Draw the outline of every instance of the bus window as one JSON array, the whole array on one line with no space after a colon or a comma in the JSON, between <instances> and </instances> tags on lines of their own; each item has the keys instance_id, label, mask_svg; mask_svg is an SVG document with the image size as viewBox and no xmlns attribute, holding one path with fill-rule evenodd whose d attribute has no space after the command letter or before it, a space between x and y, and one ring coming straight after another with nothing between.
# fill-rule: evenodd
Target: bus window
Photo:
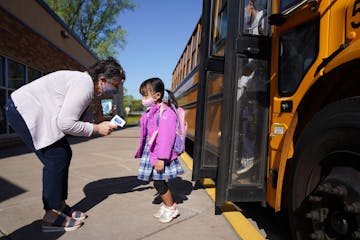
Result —
<instances>
[{"instance_id":1,"label":"bus window","mask_svg":"<svg viewBox=\"0 0 360 240\"><path fill-rule=\"evenodd\" d=\"M199 48L200 50L201 38L201 24L199 24L198 30L197 34L198 32L197 43L197 54L196 58L197 60L197 64L199 64L200 58L200 52Z\"/></svg>"},{"instance_id":2,"label":"bus window","mask_svg":"<svg viewBox=\"0 0 360 240\"><path fill-rule=\"evenodd\" d=\"M221 121L223 101L223 94L222 96L223 89L224 75L219 73L209 72L207 78L207 88L206 111L206 115L204 119L205 128L204 135L204 139L205 139L203 148L204 152L202 155L202 160L203 166L208 167L213 167L217 165L219 153L221 134Z\"/></svg>"},{"instance_id":3,"label":"bus window","mask_svg":"<svg viewBox=\"0 0 360 240\"><path fill-rule=\"evenodd\" d=\"M225 0L218 0L214 2L216 9L216 11L214 11L213 21L212 40L212 55L219 56L224 56L225 42L225 41L227 34L227 1Z\"/></svg>"},{"instance_id":4,"label":"bus window","mask_svg":"<svg viewBox=\"0 0 360 240\"><path fill-rule=\"evenodd\" d=\"M265 161L259 161L262 156L262 152L266 145L263 138L265 129L263 129L267 120L265 111L268 107L267 94L267 61L263 60L248 58L238 58L237 100L236 105L235 146L234 160L233 165L232 184L261 184L261 175L262 167L256 166Z\"/></svg>"},{"instance_id":5,"label":"bus window","mask_svg":"<svg viewBox=\"0 0 360 240\"><path fill-rule=\"evenodd\" d=\"M191 71L191 42L188 46L187 51L187 73L188 75Z\"/></svg>"},{"instance_id":6,"label":"bus window","mask_svg":"<svg viewBox=\"0 0 360 240\"><path fill-rule=\"evenodd\" d=\"M268 35L268 31L267 14L267 0L245 0L245 5L243 17L243 32L244 34L259 35Z\"/></svg>"},{"instance_id":7,"label":"bus window","mask_svg":"<svg viewBox=\"0 0 360 240\"><path fill-rule=\"evenodd\" d=\"M318 19L304 24L285 32L280 36L279 61L279 70L278 85L281 96L291 96L296 90L304 76L316 58L319 48L318 44L319 34L319 24Z\"/></svg>"},{"instance_id":8,"label":"bus window","mask_svg":"<svg viewBox=\"0 0 360 240\"><path fill-rule=\"evenodd\" d=\"M196 55L197 39L197 32L196 32L193 38L192 45L192 69L196 66L197 62Z\"/></svg>"}]
</instances>

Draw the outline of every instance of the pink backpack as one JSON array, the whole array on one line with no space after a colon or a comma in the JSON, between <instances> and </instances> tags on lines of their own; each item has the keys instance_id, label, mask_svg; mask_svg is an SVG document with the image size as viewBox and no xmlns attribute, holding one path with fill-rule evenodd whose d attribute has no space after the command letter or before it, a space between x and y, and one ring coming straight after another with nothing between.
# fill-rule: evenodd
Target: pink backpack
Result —
<instances>
[{"instance_id":1,"label":"pink backpack","mask_svg":"<svg viewBox=\"0 0 360 240\"><path fill-rule=\"evenodd\" d=\"M185 146L187 127L187 123L185 119L185 110L180 107L176 108L173 104L169 107L176 113L177 117L176 128L175 142L174 140L173 150L177 153L178 156L182 154L185 150ZM157 126L159 126L159 120L162 114L169 106L165 103L161 103L159 116L158 114L157 119ZM156 137L158 133L158 130L156 130L151 137L149 141L149 145L153 145L152 144Z\"/></svg>"}]
</instances>

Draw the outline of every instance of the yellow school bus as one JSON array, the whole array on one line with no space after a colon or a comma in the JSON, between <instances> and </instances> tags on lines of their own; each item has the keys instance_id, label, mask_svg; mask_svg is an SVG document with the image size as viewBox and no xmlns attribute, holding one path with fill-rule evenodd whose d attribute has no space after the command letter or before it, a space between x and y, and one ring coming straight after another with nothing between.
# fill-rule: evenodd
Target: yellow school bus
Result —
<instances>
[{"instance_id":1,"label":"yellow school bus","mask_svg":"<svg viewBox=\"0 0 360 240\"><path fill-rule=\"evenodd\" d=\"M289 217L293 239L360 239L360 43L360 0L204 0L201 18L196 27L197 40L196 51L196 65L187 64L193 60L192 35L174 71L173 78L173 89L180 103L188 109L189 133L192 144L190 152L194 160L193 179L212 178L216 181L216 205L221 207L226 201L243 202L262 202L276 211L287 210Z\"/></svg>"},{"instance_id":2,"label":"yellow school bus","mask_svg":"<svg viewBox=\"0 0 360 240\"><path fill-rule=\"evenodd\" d=\"M179 105L183 107L186 113L186 119L188 124L187 135L187 142L186 147L188 151L191 151L195 137L195 129L196 117L197 103L198 91L199 71L198 73L200 59L199 54L200 53L199 48L201 40L201 25L200 20L196 23L195 28L178 62L177 63L172 75L172 89L177 99Z\"/></svg>"}]
</instances>

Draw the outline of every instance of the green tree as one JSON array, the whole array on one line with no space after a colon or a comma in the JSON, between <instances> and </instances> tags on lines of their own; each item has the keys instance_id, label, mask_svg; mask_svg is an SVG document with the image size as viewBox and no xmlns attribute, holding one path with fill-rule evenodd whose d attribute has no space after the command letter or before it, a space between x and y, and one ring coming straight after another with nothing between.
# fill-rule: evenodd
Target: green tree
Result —
<instances>
[{"instance_id":1,"label":"green tree","mask_svg":"<svg viewBox=\"0 0 360 240\"><path fill-rule=\"evenodd\" d=\"M140 99L135 99L132 95L128 94L128 90L124 87L124 97L123 99L124 107L130 107L131 111L143 111L144 109L143 105L142 104L142 100Z\"/></svg>"},{"instance_id":2,"label":"green tree","mask_svg":"<svg viewBox=\"0 0 360 240\"><path fill-rule=\"evenodd\" d=\"M142 104L142 100L135 99L134 101L133 99L132 106L133 111L143 111L144 109L143 105Z\"/></svg>"},{"instance_id":3,"label":"green tree","mask_svg":"<svg viewBox=\"0 0 360 240\"><path fill-rule=\"evenodd\" d=\"M124 100L123 98L124 103L124 107L128 107L132 108L132 104L134 100L134 97L131 95L126 95L128 94L124 95Z\"/></svg>"},{"instance_id":4,"label":"green tree","mask_svg":"<svg viewBox=\"0 0 360 240\"><path fill-rule=\"evenodd\" d=\"M124 107L130 107L131 111L141 111L145 108L142 105L142 100L136 99L131 95L124 95Z\"/></svg>"},{"instance_id":5,"label":"green tree","mask_svg":"<svg viewBox=\"0 0 360 240\"><path fill-rule=\"evenodd\" d=\"M115 56L118 52L118 50L123 48L126 43L125 37L127 33L117 22L117 18L120 13L126 10L134 10L136 6L131 0L44 0L65 23L71 29L79 36L81 40L85 43L101 58L105 58L109 56Z\"/></svg>"}]
</instances>

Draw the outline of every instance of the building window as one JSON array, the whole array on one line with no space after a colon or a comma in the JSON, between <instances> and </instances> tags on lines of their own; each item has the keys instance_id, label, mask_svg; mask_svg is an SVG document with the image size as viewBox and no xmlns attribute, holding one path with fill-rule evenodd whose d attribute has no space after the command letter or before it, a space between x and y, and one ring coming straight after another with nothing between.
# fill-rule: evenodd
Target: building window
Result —
<instances>
[{"instance_id":1,"label":"building window","mask_svg":"<svg viewBox=\"0 0 360 240\"><path fill-rule=\"evenodd\" d=\"M5 106L7 99L15 89L19 88L25 84L26 82L30 82L42 76L42 72L11 60L3 56L0 56L0 135L5 134L9 134L14 133L13 129L6 123L4 106Z\"/></svg>"},{"instance_id":2,"label":"building window","mask_svg":"<svg viewBox=\"0 0 360 240\"><path fill-rule=\"evenodd\" d=\"M0 134L2 134L6 133L6 127L5 112L4 107L6 99L6 89L4 89L5 87L5 61L4 57L0 56Z\"/></svg>"},{"instance_id":3,"label":"building window","mask_svg":"<svg viewBox=\"0 0 360 240\"><path fill-rule=\"evenodd\" d=\"M8 61L8 87L11 88L16 89L20 87L25 84L25 65L9 60Z\"/></svg>"},{"instance_id":4,"label":"building window","mask_svg":"<svg viewBox=\"0 0 360 240\"><path fill-rule=\"evenodd\" d=\"M4 89L0 89L0 121L0 134L2 134L6 133L6 124L5 115L5 111L4 107L6 99L6 90Z\"/></svg>"},{"instance_id":5,"label":"building window","mask_svg":"<svg viewBox=\"0 0 360 240\"><path fill-rule=\"evenodd\" d=\"M28 68L28 82L31 82L38 78L40 78L42 76L41 72L36 70L29 67Z\"/></svg>"},{"instance_id":6,"label":"building window","mask_svg":"<svg viewBox=\"0 0 360 240\"><path fill-rule=\"evenodd\" d=\"M5 68L4 59L5 61L4 57L0 56L0 86L6 87L5 86Z\"/></svg>"}]
</instances>

